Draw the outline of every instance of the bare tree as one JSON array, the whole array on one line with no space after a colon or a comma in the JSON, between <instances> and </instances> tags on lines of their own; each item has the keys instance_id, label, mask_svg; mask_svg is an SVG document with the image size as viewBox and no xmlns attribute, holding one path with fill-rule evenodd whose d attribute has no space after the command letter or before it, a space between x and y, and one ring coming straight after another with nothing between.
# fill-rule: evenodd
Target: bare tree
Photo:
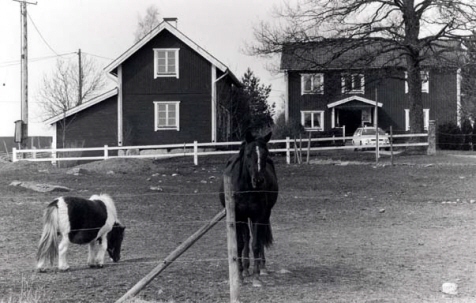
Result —
<instances>
[{"instance_id":1,"label":"bare tree","mask_svg":"<svg viewBox=\"0 0 476 303\"><path fill-rule=\"evenodd\" d=\"M150 32L156 27L160 24L159 17L159 10L156 5L152 5L147 8L145 16L141 17L142 16L138 16L138 23L137 28L135 34L135 42L138 42L140 40Z\"/></svg>"},{"instance_id":2,"label":"bare tree","mask_svg":"<svg viewBox=\"0 0 476 303\"><path fill-rule=\"evenodd\" d=\"M103 71L97 67L95 61L88 57L83 57L81 64L81 79L80 76L78 62L72 62L66 59L58 59L56 63L56 67L54 71L51 75L44 75L42 85L39 92L39 102L45 114L48 118L60 115L63 115L63 119L59 122L62 127L62 140L64 148L66 136L66 130L69 124L66 119L66 115L67 111L81 104L85 101L97 95L105 86L106 81ZM81 96L78 96L79 92L79 85L82 85Z\"/></svg>"},{"instance_id":3,"label":"bare tree","mask_svg":"<svg viewBox=\"0 0 476 303\"><path fill-rule=\"evenodd\" d=\"M327 63L344 58L346 53L360 46L368 52L361 57L347 61L350 68L358 62L360 66L373 63L382 58L381 54L386 54L386 61L379 63L383 65L398 62L406 66L410 105L410 126L413 133L422 132L424 128L421 83L422 62L426 60L446 60L448 55L458 50L459 43L472 36L472 32L476 27L476 2L472 0L302 0L294 5L287 3L282 7L275 10L279 23L261 23L255 30L256 44L249 46L250 54L261 55L270 55L283 52L286 47L309 45L313 43L327 43L328 49L334 53ZM319 66L308 56L304 56L310 68ZM368 47L370 41L373 47Z\"/></svg>"}]
</instances>

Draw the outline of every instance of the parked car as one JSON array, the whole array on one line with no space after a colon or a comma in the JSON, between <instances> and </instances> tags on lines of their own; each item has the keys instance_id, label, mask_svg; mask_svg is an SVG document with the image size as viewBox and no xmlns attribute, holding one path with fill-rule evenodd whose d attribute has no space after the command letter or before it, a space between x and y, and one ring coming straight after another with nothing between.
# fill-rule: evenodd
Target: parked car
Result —
<instances>
[{"instance_id":1,"label":"parked car","mask_svg":"<svg viewBox=\"0 0 476 303\"><path fill-rule=\"evenodd\" d=\"M353 135L352 141L352 145L356 147L355 150L360 149L364 150L365 146L371 145L376 146L376 131L375 127L360 127L356 129ZM389 142L389 138L388 134L384 132L381 128L378 128L379 145L387 145L386 149L388 149Z\"/></svg>"}]
</instances>

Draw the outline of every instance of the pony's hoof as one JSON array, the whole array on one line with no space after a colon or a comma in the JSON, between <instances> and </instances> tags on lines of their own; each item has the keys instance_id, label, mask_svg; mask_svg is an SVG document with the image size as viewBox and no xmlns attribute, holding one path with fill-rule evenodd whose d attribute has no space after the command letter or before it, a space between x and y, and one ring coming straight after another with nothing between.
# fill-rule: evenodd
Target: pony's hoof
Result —
<instances>
[{"instance_id":1,"label":"pony's hoof","mask_svg":"<svg viewBox=\"0 0 476 303\"><path fill-rule=\"evenodd\" d=\"M96 269L103 268L103 265L101 264L89 264L89 267L93 269L98 268Z\"/></svg>"},{"instance_id":2,"label":"pony's hoof","mask_svg":"<svg viewBox=\"0 0 476 303\"><path fill-rule=\"evenodd\" d=\"M69 266L65 266L67 267L63 267L59 268L59 271L64 272L68 271L70 268Z\"/></svg>"},{"instance_id":3,"label":"pony's hoof","mask_svg":"<svg viewBox=\"0 0 476 303\"><path fill-rule=\"evenodd\" d=\"M249 277L250 275L250 274L249 270L245 269L244 269L242 273L243 277Z\"/></svg>"},{"instance_id":4,"label":"pony's hoof","mask_svg":"<svg viewBox=\"0 0 476 303\"><path fill-rule=\"evenodd\" d=\"M261 269L260 271L260 275L263 276L268 276L269 274L268 270L266 269Z\"/></svg>"},{"instance_id":5,"label":"pony's hoof","mask_svg":"<svg viewBox=\"0 0 476 303\"><path fill-rule=\"evenodd\" d=\"M263 285L261 281L257 279L253 279L253 281L252 286L258 288L263 287Z\"/></svg>"},{"instance_id":6,"label":"pony's hoof","mask_svg":"<svg viewBox=\"0 0 476 303\"><path fill-rule=\"evenodd\" d=\"M46 273L47 269L45 268L37 268L37 271L40 273Z\"/></svg>"}]
</instances>

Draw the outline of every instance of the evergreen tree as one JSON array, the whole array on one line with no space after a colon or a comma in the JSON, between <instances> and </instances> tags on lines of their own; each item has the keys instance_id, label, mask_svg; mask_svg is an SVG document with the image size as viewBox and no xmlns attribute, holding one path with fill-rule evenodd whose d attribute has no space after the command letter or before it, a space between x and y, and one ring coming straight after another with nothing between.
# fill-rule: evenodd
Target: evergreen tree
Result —
<instances>
[{"instance_id":1,"label":"evergreen tree","mask_svg":"<svg viewBox=\"0 0 476 303\"><path fill-rule=\"evenodd\" d=\"M240 94L241 101L248 105L246 113L243 113L242 120L242 129L247 128L252 130L257 133L262 132L267 132L273 125L273 117L275 110L275 105L274 103L270 105L267 103L271 90L271 85L267 86L261 83L260 79L254 75L254 73L248 68L241 80L243 84Z\"/></svg>"}]
</instances>

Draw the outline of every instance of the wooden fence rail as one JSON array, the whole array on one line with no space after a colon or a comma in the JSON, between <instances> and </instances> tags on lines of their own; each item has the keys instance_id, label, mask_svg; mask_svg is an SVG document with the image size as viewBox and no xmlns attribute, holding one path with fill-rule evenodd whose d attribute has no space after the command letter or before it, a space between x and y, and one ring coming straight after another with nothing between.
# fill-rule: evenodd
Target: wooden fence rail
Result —
<instances>
[{"instance_id":1,"label":"wooden fence rail","mask_svg":"<svg viewBox=\"0 0 476 303\"><path fill-rule=\"evenodd\" d=\"M193 158L194 165L198 165L198 156L235 154L242 143L238 141L228 142L219 142L199 143L195 141L192 143L157 145L123 146L111 146L79 148L25 149L22 150L13 148L12 153L12 162L25 161L43 162L48 161L54 164L59 161L81 161L104 160L114 158L165 158L189 156ZM333 146L319 146L311 147L312 142L348 142L353 137L341 137L319 138L306 139L297 141L287 137L286 139L276 140L271 140L269 144L273 147L269 150L273 153L286 153L286 163L291 163L291 154L302 148L303 143L309 144L306 147L308 151L322 151L337 150L354 149L355 147L351 145ZM429 139L425 142L412 142L393 144L393 147L428 146L433 139L426 133L422 134L407 134L393 135L393 139L426 137ZM158 153L138 154L127 154L127 150L156 150ZM95 152L101 152L101 155L89 156L68 156L68 153L74 153ZM230 148L237 146L231 150L218 150L215 148L226 147ZM379 145L379 148L389 148L391 145ZM170 149L174 149L175 153L166 153ZM366 148L375 148L375 145L367 145ZM117 155L111 154L111 151L116 151Z\"/></svg>"}]
</instances>

